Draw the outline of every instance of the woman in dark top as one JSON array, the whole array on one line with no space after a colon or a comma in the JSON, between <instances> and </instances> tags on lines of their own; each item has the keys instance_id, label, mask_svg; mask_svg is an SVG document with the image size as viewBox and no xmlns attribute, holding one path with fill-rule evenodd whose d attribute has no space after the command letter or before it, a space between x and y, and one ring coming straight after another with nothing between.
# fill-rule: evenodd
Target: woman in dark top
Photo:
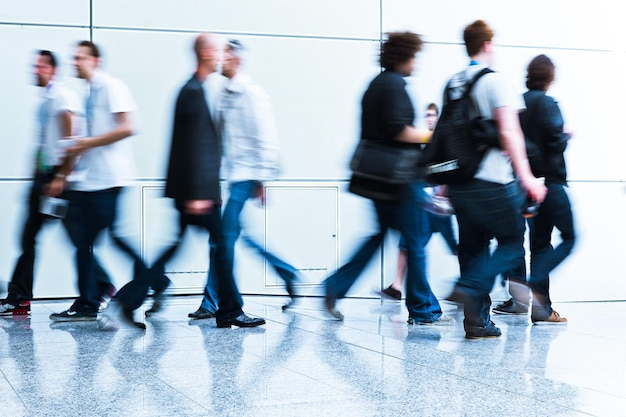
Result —
<instances>
[{"instance_id":1,"label":"woman in dark top","mask_svg":"<svg viewBox=\"0 0 626 417\"><path fill-rule=\"evenodd\" d=\"M407 246L406 302L409 313L409 323L428 324L450 324L451 320L443 316L439 303L433 294L426 278L425 246L430 234L426 213L419 207L423 185L419 183L390 186L388 183L354 176L351 180L351 187L372 189L394 197L386 200L372 200L377 216L379 231L368 239L357 251L350 261L325 280L326 291L325 306L328 312L338 320L343 320L343 316L335 307L337 299L343 298L380 246L389 228L399 230ZM423 43L419 35L409 32L390 32L382 47L380 63L385 70L373 79L362 99L361 139L392 141L400 146L416 146L429 140L430 132L418 130L413 126L415 115L412 103L405 89L406 83L404 78L413 72L415 64L415 54L420 51Z\"/></svg>"},{"instance_id":2,"label":"woman in dark top","mask_svg":"<svg viewBox=\"0 0 626 417\"><path fill-rule=\"evenodd\" d=\"M534 324L566 324L567 320L552 309L549 293L549 272L557 266L571 253L575 240L575 233L570 202L565 189L567 185L565 160L563 155L571 134L565 131L563 119L557 102L546 94L554 79L555 66L547 56L539 55L529 63L526 86L530 89L524 95L527 108L520 116L521 126L525 134L529 160L534 176L544 177L548 192L535 217L529 219L531 258L529 284L533 294L531 319ZM562 241L555 247L550 244L553 228L559 229Z\"/></svg>"}]
</instances>

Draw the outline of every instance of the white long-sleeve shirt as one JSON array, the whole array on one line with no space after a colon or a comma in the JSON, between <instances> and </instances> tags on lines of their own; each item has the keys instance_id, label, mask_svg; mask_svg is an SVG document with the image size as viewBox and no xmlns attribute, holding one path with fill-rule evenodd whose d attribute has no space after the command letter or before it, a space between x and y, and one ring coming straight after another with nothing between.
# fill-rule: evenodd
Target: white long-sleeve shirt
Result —
<instances>
[{"instance_id":1,"label":"white long-sleeve shirt","mask_svg":"<svg viewBox=\"0 0 626 417\"><path fill-rule=\"evenodd\" d=\"M267 93L247 76L239 74L227 82L218 105L218 124L222 137L224 152L223 175L230 183L248 180L266 181L274 179L278 176L279 166L279 154L275 123L270 99Z\"/></svg>"}]
</instances>

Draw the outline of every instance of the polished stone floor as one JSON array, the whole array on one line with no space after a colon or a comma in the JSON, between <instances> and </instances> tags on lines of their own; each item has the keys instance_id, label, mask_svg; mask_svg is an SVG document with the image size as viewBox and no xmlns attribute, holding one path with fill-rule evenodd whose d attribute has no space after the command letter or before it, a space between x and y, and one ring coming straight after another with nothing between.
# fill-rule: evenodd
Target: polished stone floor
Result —
<instances>
[{"instance_id":1,"label":"polished stone floor","mask_svg":"<svg viewBox=\"0 0 626 417\"><path fill-rule=\"evenodd\" d=\"M168 298L166 309L157 316L146 319L147 331L125 327L104 331L95 323L51 323L47 316L68 307L69 301L34 301L32 318L0 318L0 417L37 416L415 416L626 416L626 302L556 304L556 309L570 320L567 326L532 326L524 316L493 317L504 333L500 339L466 340L462 328L462 312L450 304L443 304L446 314L457 320L451 327L415 326L406 325L406 310L400 302L371 299L344 299L337 304L345 316L345 322L334 322L322 309L321 298L305 298L292 310L280 311L285 297L246 296L246 312L267 318L267 325L253 329L216 329L214 320L191 321L185 316L199 305L198 296Z\"/></svg>"}]
</instances>

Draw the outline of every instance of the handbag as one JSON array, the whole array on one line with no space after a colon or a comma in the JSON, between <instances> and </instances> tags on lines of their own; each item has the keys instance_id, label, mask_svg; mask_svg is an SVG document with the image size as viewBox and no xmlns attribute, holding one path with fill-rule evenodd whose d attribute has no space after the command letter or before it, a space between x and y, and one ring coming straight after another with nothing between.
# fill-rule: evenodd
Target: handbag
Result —
<instances>
[{"instance_id":1,"label":"handbag","mask_svg":"<svg viewBox=\"0 0 626 417\"><path fill-rule=\"evenodd\" d=\"M387 140L375 140L361 139L352 158L350 165L354 175L366 179L370 179L390 184L406 184L418 179L418 162L420 154L420 150L416 145L400 143Z\"/></svg>"}]
</instances>

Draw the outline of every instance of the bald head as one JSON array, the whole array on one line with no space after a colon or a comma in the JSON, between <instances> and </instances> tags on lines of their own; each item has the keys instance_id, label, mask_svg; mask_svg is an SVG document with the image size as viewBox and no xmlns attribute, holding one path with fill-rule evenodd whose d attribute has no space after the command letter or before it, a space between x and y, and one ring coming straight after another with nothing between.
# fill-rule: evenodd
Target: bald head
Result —
<instances>
[{"instance_id":1,"label":"bald head","mask_svg":"<svg viewBox=\"0 0 626 417\"><path fill-rule=\"evenodd\" d=\"M208 74L216 72L219 60L218 47L217 39L215 35L208 33L201 33L196 38L194 44L194 51L197 59L198 71Z\"/></svg>"}]
</instances>

